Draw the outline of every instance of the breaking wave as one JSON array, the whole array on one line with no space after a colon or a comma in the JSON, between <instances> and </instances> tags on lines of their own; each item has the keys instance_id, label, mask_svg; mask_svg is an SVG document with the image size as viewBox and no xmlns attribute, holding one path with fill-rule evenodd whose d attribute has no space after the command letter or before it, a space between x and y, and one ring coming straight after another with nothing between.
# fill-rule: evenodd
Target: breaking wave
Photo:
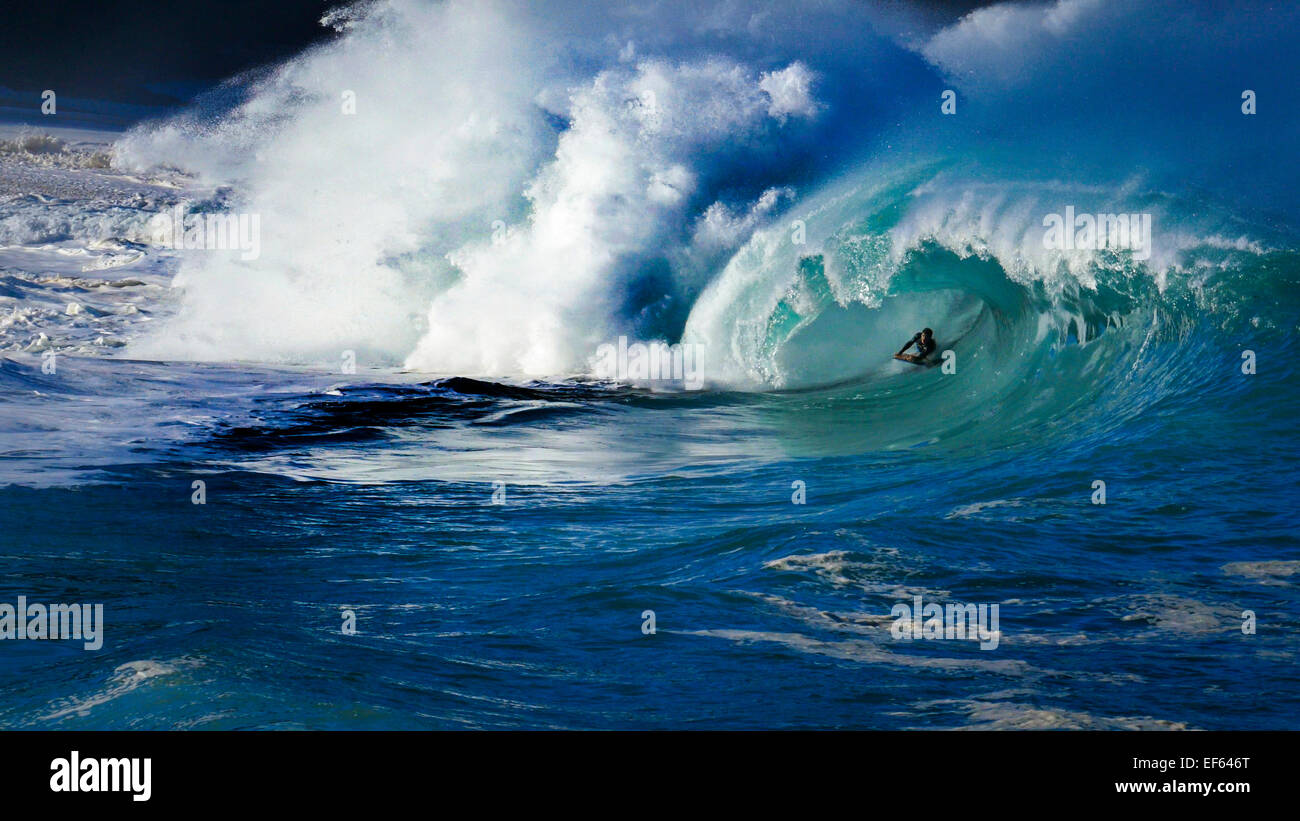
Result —
<instances>
[{"instance_id":1,"label":"breaking wave","mask_svg":"<svg viewBox=\"0 0 1300 821\"><path fill-rule=\"evenodd\" d=\"M1296 124L1262 109L1255 119L1237 112L1241 91L1221 78L1224 20L1185 9L1153 16L1154 4L1079 0L988 7L945 25L857 4L546 4L388 1L330 13L336 38L270 70L232 80L180 117L139 127L117 145L114 163L127 171L181 165L230 197L227 208L261 215L261 255L254 259L198 254L186 257L175 283L183 294L177 315L129 351L143 357L335 364L349 350L364 364L441 374L562 379L589 376L598 347L620 337L702 344L712 387L797 389L900 376L908 368L887 358L914 330L930 325L956 357L959 378L1011 391L1052 358L1077 359L1072 381L1150 343L1245 321L1289 322L1253 309L1279 294L1294 305L1295 236L1283 214L1294 200L1294 168L1239 167L1234 151L1276 151L1295 139ZM1044 217L1068 209L1082 214L1147 214L1151 228L1146 248L1051 249L1044 246ZM1251 43L1257 95L1271 94L1267 78L1295 74L1284 31L1261 16ZM1155 93L1129 86L1118 50L1133 47ZM1207 135L1199 144L1161 140L1192 126ZM1176 75L1158 57L1175 49L1182 55ZM943 114L944 91L953 89L956 113ZM1051 89L1072 82L1068 100Z\"/></svg>"}]
</instances>

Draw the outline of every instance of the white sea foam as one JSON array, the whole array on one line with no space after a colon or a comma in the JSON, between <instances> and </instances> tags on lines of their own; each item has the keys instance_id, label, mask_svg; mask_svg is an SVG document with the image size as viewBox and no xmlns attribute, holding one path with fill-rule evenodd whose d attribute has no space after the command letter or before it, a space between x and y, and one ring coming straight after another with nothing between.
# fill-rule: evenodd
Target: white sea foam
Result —
<instances>
[{"instance_id":1,"label":"white sea foam","mask_svg":"<svg viewBox=\"0 0 1300 821\"><path fill-rule=\"evenodd\" d=\"M1241 624L1241 609L1222 605L1214 605L1181 596L1161 593L1150 593L1114 599L1102 599L1095 602L1104 606L1118 605L1123 612L1121 621L1144 623L1159 631L1188 635L1234 631L1239 629Z\"/></svg>"},{"instance_id":2,"label":"white sea foam","mask_svg":"<svg viewBox=\"0 0 1300 821\"><path fill-rule=\"evenodd\" d=\"M435 3L382 0L325 15L340 36L261 74L238 78L184 115L135 129L112 149L119 184L154 182L152 200L132 211L100 207L84 213L15 201L0 210L0 242L29 243L139 234L140 216L164 206L161 189L193 176L207 190L228 186L217 205L260 217L262 254L254 261L207 253L185 255L175 281L181 309L129 351L141 357L334 364L345 349L367 364L443 373L552 376L590 373L597 346L611 339L690 341L707 346L710 383L784 385L778 355L760 338L805 257L823 253L828 239L854 247L867 270L846 270L844 261L826 253L826 275L836 303L879 307L900 260L924 243L998 260L1016 282L1092 288L1099 271L1124 262L1094 251L1044 249L1042 215L1070 205L1096 213L1149 211L1155 217L1150 272L1162 287L1170 274L1216 262L1187 253L1205 247L1252 255L1268 245L1239 227L1209 218L1196 221L1151 192L1145 174L1089 186L1061 180L984 178L961 167L927 171L908 190L875 191L887 171L937 157L904 123L877 165L860 164L858 143L886 128L878 99L844 97L877 68L929 89L934 75L951 77L984 117L1022 89L1026 76L1059 76L1068 65L1052 42L1109 49L1112 35L1139 39L1154 57L1184 44L1160 31L1123 29L1143 12L1101 0L983 9L935 33L919 13L874 9L851 3L657 3L647 7L574 1L539 6L506 0ZM891 307L890 326L854 344L875 343L927 315L960 326L973 307L937 297ZM836 212L838 198L878 194L899 220L883 232L846 228L861 211ZM66 154L69 142L32 137L12 144L30 169ZM831 154L850 183L826 185L830 171L806 174L813 158ZM1115 73L1100 59L1084 78L1092 89L1115 84ZM891 33L930 62L929 69L877 32ZM806 222L807 243L791 248L791 221ZM1083 328L1084 317L1058 318Z\"/></svg>"},{"instance_id":3,"label":"white sea foam","mask_svg":"<svg viewBox=\"0 0 1300 821\"><path fill-rule=\"evenodd\" d=\"M140 688L154 684L185 669L198 666L197 662L185 658L168 662L144 660L130 662L117 666L103 688L88 696L71 698L60 703L55 710L42 717L43 721L56 722L73 716L84 717L97 708L124 697Z\"/></svg>"},{"instance_id":4,"label":"white sea foam","mask_svg":"<svg viewBox=\"0 0 1300 821\"><path fill-rule=\"evenodd\" d=\"M966 714L968 723L957 725L953 729L978 730L1191 730L1184 722L1153 718L1148 716L1102 716L1082 711L1010 701L978 698L933 701L918 705L914 709L921 713L930 713L936 710L961 712Z\"/></svg>"},{"instance_id":5,"label":"white sea foam","mask_svg":"<svg viewBox=\"0 0 1300 821\"><path fill-rule=\"evenodd\" d=\"M1251 561L1231 562L1223 565L1221 569L1225 574L1240 576L1252 579L1262 584L1275 585L1281 585L1292 584L1290 577L1300 574L1300 561L1292 560L1272 560L1268 561Z\"/></svg>"}]
</instances>

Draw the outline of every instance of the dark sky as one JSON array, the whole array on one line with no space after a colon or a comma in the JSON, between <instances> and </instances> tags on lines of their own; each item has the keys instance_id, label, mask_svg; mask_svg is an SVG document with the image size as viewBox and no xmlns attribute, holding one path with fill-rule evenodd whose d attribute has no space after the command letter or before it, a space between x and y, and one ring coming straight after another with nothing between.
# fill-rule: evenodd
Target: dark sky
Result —
<instances>
[{"instance_id":1,"label":"dark sky","mask_svg":"<svg viewBox=\"0 0 1300 821\"><path fill-rule=\"evenodd\" d=\"M241 71L281 60L334 34L317 23L325 9L346 4L338 0L182 0L174 3L152 0L11 0L0 17L0 85L23 92L53 89L62 96L159 105L174 104L208 86ZM988 2L981 0L873 0L885 8L912 7L930 22L946 22Z\"/></svg>"},{"instance_id":2,"label":"dark sky","mask_svg":"<svg viewBox=\"0 0 1300 821\"><path fill-rule=\"evenodd\" d=\"M32 2L13 1L0 13L0 85L22 91L53 89L62 96L103 99L150 104L176 103L171 97L150 92L145 86L165 81L199 89L241 71L287 57L311 43L333 35L317 23L324 10L342 3L319 0L182 0L174 3L155 0L36 0Z\"/></svg>"}]
</instances>

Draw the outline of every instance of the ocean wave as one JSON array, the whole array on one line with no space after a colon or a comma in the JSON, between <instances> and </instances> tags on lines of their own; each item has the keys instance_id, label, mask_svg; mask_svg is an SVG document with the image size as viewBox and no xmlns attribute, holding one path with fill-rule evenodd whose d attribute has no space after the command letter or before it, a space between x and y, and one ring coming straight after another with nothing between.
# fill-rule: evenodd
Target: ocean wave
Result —
<instances>
[{"instance_id":1,"label":"ocean wave","mask_svg":"<svg viewBox=\"0 0 1300 821\"><path fill-rule=\"evenodd\" d=\"M1235 191L1182 184L1221 153L1212 141L1163 155L1163 164L1119 156L1111 119L1068 116L1055 134L1012 119L1021 95L1052 105L1016 66L1023 49L997 16L1020 15L1028 28L1086 51L1103 47L1101 35L1140 38L1152 55L1187 46L1167 32L1138 25L1136 10L1099 0L981 11L940 30L905 38L889 13L838 3L790 14L762 2L747 9L662 3L638 16L582 3L560 4L543 15L511 2L427 5L396 1L360 5L329 21L340 36L273 69L235 79L181 116L132 130L113 150L118 173L185 167L205 186L230 186L224 207L262 216L262 255L256 260L186 255L176 280L181 309L129 349L137 357L325 364L349 350L366 364L435 374L562 379L592 375L600 346L618 340L688 342L704 350L708 386L763 391L889 380L905 371L886 356L920 326L937 327L944 345L1009 386L1070 344L1141 345L1152 333L1176 337L1207 313L1223 326L1268 286L1262 268L1296 268L1294 234L1266 215L1241 208ZM1044 217L1066 211L1147 216L1152 231L1146 248L1051 248L1044 243ZM1074 107L1112 115L1114 65L1099 60ZM962 94L960 114L942 123L999 134L988 143L936 129L937 90L949 82ZM910 114L900 126L882 122L868 102L884 103L883 87L861 78L865 66L891 77ZM1058 77L1064 62L1039 42L1031 56L1040 75ZM1290 60L1274 35L1260 33L1261 60ZM1038 149L1066 143L1078 162L1061 164ZM856 25L861 34L808 40L807 30L841 32ZM1149 134L1169 126L1138 112Z\"/></svg>"}]
</instances>

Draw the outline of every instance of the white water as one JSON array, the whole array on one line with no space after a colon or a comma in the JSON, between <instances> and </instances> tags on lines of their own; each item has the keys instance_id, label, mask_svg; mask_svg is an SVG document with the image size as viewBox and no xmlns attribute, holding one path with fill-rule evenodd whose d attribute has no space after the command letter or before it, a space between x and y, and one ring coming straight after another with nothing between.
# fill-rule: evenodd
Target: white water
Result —
<instances>
[{"instance_id":1,"label":"white water","mask_svg":"<svg viewBox=\"0 0 1300 821\"><path fill-rule=\"evenodd\" d=\"M960 111L993 122L1024 120L1016 94L1044 92L1014 66L1028 58L1037 74L1065 82L1063 51L1095 53L1099 60L1080 81L1107 112L1123 73L1103 60L1118 38L1157 56L1179 49L1212 56L1211 36L1185 43L1194 14L1170 15L1159 26L1115 2L1079 0L986 9L940 29L921 16L852 4L678 3L633 4L387 1L326 17L344 34L263 76L233 83L226 94L243 100L230 108L210 101L172 122L139 128L117 145L116 166L137 172L163 165L186 167L206 186L232 186L224 207L260 216L262 255L255 260L212 254L186 254L175 284L184 291L177 316L129 350L142 357L335 364L351 350L361 365L396 366L432 373L557 376L587 373L598 347L619 338L677 340L685 327L708 339L719 357L735 357L735 322L760 320L792 276L787 267L744 296L731 281L754 255L771 254L792 219L817 211L827 169L868 178L874 172L855 155L884 150L888 165L951 155L936 127L937 93L945 82L961 90ZM1069 205L1111 213L1119 203L1160 211L1152 271L1159 276L1186 264L1184 250L1209 246L1258 252L1259 242L1235 226L1175 221L1141 192L1151 189L1148 173L1121 157L1108 184L1069 182L1073 169L1055 166L1029 183L941 173L907 195L907 214L891 233L895 256L928 239L961 253L994 255L1012 273L1028 279L1064 276L1090 288L1096 255L1043 252L1040 215ZM1077 150L1111 145L1102 120ZM1280 35L1257 31L1256 47L1276 58ZM901 108L887 97L909 87L926 103ZM823 238L841 230L843 222L809 228ZM871 305L878 293L836 298ZM1210 65L1180 69L1203 78ZM1034 145L1054 145L1035 132Z\"/></svg>"}]
</instances>

